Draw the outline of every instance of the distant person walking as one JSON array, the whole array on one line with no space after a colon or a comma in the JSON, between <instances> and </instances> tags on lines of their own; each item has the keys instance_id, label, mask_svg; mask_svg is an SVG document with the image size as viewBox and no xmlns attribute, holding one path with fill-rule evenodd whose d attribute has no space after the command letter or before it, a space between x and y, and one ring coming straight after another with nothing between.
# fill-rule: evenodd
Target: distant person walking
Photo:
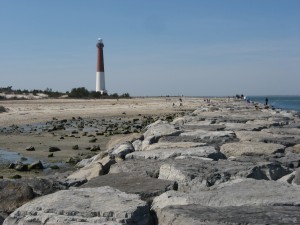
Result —
<instances>
[{"instance_id":1,"label":"distant person walking","mask_svg":"<svg viewBox=\"0 0 300 225\"><path fill-rule=\"evenodd\" d=\"M266 98L265 101L265 105L268 105L268 98Z\"/></svg>"}]
</instances>

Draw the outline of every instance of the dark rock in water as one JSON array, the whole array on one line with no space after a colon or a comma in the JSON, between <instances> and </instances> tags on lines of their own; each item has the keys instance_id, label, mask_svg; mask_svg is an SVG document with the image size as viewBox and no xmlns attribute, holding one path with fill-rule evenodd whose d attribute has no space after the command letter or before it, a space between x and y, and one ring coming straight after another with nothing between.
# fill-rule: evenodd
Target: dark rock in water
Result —
<instances>
[{"instance_id":1,"label":"dark rock in water","mask_svg":"<svg viewBox=\"0 0 300 225\"><path fill-rule=\"evenodd\" d=\"M79 146L77 145L75 145L73 146L72 147L73 150L78 150L79 148Z\"/></svg>"},{"instance_id":2,"label":"dark rock in water","mask_svg":"<svg viewBox=\"0 0 300 225\"><path fill-rule=\"evenodd\" d=\"M22 161L26 161L27 159L27 158L22 156L20 159Z\"/></svg>"},{"instance_id":3,"label":"dark rock in water","mask_svg":"<svg viewBox=\"0 0 300 225\"><path fill-rule=\"evenodd\" d=\"M51 157L54 157L54 154L52 153L48 155L49 159Z\"/></svg>"},{"instance_id":4,"label":"dark rock in water","mask_svg":"<svg viewBox=\"0 0 300 225\"><path fill-rule=\"evenodd\" d=\"M52 152L61 151L61 149L57 147L52 146L50 147L49 148L49 152Z\"/></svg>"},{"instance_id":5,"label":"dark rock in water","mask_svg":"<svg viewBox=\"0 0 300 225\"><path fill-rule=\"evenodd\" d=\"M29 146L24 149L27 151L35 151L35 148L33 146Z\"/></svg>"},{"instance_id":6,"label":"dark rock in water","mask_svg":"<svg viewBox=\"0 0 300 225\"><path fill-rule=\"evenodd\" d=\"M51 127L46 131L51 132L52 132L57 130L55 126L54 126L52 127Z\"/></svg>"},{"instance_id":7,"label":"dark rock in water","mask_svg":"<svg viewBox=\"0 0 300 225\"><path fill-rule=\"evenodd\" d=\"M28 166L28 169L31 170L33 169L38 170L43 170L44 168L44 167L41 161L37 161L33 163Z\"/></svg>"},{"instance_id":8,"label":"dark rock in water","mask_svg":"<svg viewBox=\"0 0 300 225\"><path fill-rule=\"evenodd\" d=\"M56 165L53 165L49 167L53 170L58 169L60 169L60 167Z\"/></svg>"},{"instance_id":9,"label":"dark rock in water","mask_svg":"<svg viewBox=\"0 0 300 225\"><path fill-rule=\"evenodd\" d=\"M17 162L14 169L18 171L28 171L28 165L26 164L21 163L23 162Z\"/></svg>"},{"instance_id":10,"label":"dark rock in water","mask_svg":"<svg viewBox=\"0 0 300 225\"><path fill-rule=\"evenodd\" d=\"M8 167L10 169L14 169L16 165L14 164L16 163L10 163Z\"/></svg>"},{"instance_id":11,"label":"dark rock in water","mask_svg":"<svg viewBox=\"0 0 300 225\"><path fill-rule=\"evenodd\" d=\"M173 181L164 180L141 176L136 176L130 173L119 173L117 174L109 174L93 178L81 187L84 188L92 188L96 187L109 186L117 189L124 192L128 193L139 194L142 200L151 201L154 197L159 195L169 190L176 190L178 185Z\"/></svg>"}]
</instances>

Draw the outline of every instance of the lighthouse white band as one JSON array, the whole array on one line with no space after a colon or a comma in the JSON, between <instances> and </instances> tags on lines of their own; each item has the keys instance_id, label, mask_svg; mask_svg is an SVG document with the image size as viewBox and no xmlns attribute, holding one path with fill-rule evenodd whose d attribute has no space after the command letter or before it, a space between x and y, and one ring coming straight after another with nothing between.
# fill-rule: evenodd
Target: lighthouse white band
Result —
<instances>
[{"instance_id":1,"label":"lighthouse white band","mask_svg":"<svg viewBox=\"0 0 300 225\"><path fill-rule=\"evenodd\" d=\"M96 72L96 92L101 92L101 94L106 93L105 86L105 73L103 72Z\"/></svg>"}]
</instances>

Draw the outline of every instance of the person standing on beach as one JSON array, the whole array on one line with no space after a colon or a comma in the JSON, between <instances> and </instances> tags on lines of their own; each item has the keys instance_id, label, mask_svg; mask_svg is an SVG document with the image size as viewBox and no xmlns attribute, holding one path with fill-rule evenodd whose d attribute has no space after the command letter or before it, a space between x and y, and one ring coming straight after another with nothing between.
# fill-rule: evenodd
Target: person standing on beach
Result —
<instances>
[{"instance_id":1,"label":"person standing on beach","mask_svg":"<svg viewBox=\"0 0 300 225\"><path fill-rule=\"evenodd\" d=\"M268 105L268 98L266 98L265 101L265 105Z\"/></svg>"}]
</instances>

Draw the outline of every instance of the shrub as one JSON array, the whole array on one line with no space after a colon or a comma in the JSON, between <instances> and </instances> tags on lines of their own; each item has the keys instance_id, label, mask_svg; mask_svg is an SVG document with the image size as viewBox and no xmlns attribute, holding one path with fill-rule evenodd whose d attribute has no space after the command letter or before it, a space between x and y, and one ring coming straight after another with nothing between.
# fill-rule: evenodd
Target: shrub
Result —
<instances>
[{"instance_id":1,"label":"shrub","mask_svg":"<svg viewBox=\"0 0 300 225\"><path fill-rule=\"evenodd\" d=\"M78 87L80 88L73 88L69 94L68 96L71 98L85 98L89 97L90 93L89 92L86 88L82 87Z\"/></svg>"}]
</instances>

